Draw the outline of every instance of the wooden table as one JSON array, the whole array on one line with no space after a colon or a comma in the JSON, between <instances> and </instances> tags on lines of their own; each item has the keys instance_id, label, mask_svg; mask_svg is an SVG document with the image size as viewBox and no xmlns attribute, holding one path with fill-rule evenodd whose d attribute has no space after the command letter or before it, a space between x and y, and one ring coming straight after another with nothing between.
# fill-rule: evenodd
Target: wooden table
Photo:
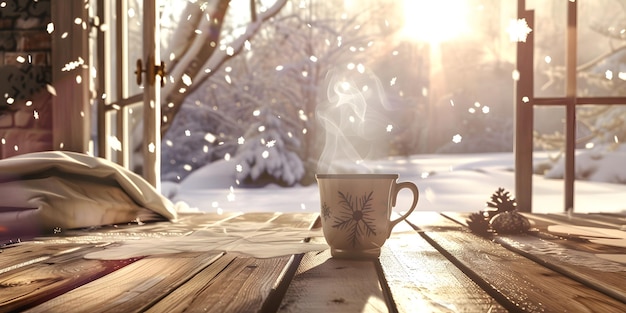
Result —
<instances>
[{"instance_id":1,"label":"wooden table","mask_svg":"<svg viewBox=\"0 0 626 313\"><path fill-rule=\"evenodd\" d=\"M411 215L408 222L399 224L385 245L380 258L371 262L332 259L328 250L270 258L253 258L243 254L226 252L184 252L113 261L91 260L82 257L88 253L101 250L124 239L177 237L183 239L198 230L220 227L225 223L262 222L279 227L289 226L303 228L317 227L315 214L285 214L263 213L233 214L192 214L182 216L179 223L163 222L159 223L122 225L75 231L63 231L47 238L25 240L19 244L6 244L0 248L0 312L258 312L527 312L626 312L626 265L600 258L599 254L626 254L626 248L595 244L583 239L559 237L547 232L546 227L552 224L586 225L618 229L626 223L626 216L602 214L550 215L527 215L534 223L534 231L529 234L484 238L469 232L464 222L468 214L419 212ZM309 240L323 242L323 238L315 237Z\"/></svg>"}]
</instances>

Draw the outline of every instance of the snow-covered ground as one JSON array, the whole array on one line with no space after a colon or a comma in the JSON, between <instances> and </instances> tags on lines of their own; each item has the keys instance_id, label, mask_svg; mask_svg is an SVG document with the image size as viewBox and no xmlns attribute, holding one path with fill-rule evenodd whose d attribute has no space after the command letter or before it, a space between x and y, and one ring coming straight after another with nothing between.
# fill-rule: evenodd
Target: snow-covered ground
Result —
<instances>
[{"instance_id":1,"label":"snow-covered ground","mask_svg":"<svg viewBox=\"0 0 626 313\"><path fill-rule=\"evenodd\" d=\"M483 209L490 196L497 188L502 187L514 194L513 154L509 153L494 153L488 154L434 155L420 155L409 158L397 157L376 161L369 164L374 171L380 173L396 173L400 175L399 181L411 181L417 184L420 191L420 197L417 210L426 211L477 211ZM230 212L235 211L316 212L319 208L319 194L316 186L284 188L276 186L254 189L236 187L232 162L223 161L211 164L194 172L179 184L164 182L162 192L175 202L185 203L190 209L211 212ZM626 185L601 182L575 181L575 212L626 212ZM549 179L542 176L533 176L533 211L542 213L553 212L562 212L564 208L564 184L562 179ZM592 168L597 175L617 176L626 178L625 158L621 155L595 164L592 158L579 157L577 167ZM411 198L410 192L401 191L396 210L402 211L410 204ZM536 153L535 161L540 162L546 158L546 154ZM595 180L603 180L601 176Z\"/></svg>"}]
</instances>

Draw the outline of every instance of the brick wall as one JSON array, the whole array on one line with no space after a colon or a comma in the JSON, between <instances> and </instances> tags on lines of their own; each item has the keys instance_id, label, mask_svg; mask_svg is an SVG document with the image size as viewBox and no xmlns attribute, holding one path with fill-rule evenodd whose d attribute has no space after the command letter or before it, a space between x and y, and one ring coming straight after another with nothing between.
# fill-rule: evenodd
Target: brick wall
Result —
<instances>
[{"instance_id":1,"label":"brick wall","mask_svg":"<svg viewBox=\"0 0 626 313\"><path fill-rule=\"evenodd\" d=\"M50 0L1 0L0 5L0 159L23 153L48 150L52 150L52 96L46 86L51 85L51 37L47 30L51 19Z\"/></svg>"}]
</instances>

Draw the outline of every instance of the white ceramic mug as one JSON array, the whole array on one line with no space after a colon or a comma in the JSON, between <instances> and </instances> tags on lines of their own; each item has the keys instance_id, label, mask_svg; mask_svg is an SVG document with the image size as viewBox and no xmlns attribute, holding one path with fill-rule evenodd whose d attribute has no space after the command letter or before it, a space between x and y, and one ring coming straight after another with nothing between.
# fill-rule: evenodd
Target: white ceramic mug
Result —
<instances>
[{"instance_id":1,"label":"white ceramic mug","mask_svg":"<svg viewBox=\"0 0 626 313\"><path fill-rule=\"evenodd\" d=\"M319 188L321 207L321 219L324 236L331 249L331 256L341 258L377 258L380 254L380 249L391 233L393 227L412 213L418 202L419 194L417 186L410 182L396 182L398 174L316 174ZM391 220L392 210L395 206L399 191L406 188L413 192L413 203L407 212L396 220Z\"/></svg>"}]
</instances>

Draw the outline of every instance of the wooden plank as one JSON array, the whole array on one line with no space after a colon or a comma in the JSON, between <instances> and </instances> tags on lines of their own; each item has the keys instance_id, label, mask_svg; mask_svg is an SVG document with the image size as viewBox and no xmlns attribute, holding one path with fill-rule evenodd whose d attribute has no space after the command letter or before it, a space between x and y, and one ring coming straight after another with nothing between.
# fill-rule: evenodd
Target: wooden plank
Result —
<instances>
[{"instance_id":1,"label":"wooden plank","mask_svg":"<svg viewBox=\"0 0 626 313\"><path fill-rule=\"evenodd\" d=\"M590 218L594 220L599 221L610 223L621 229L626 230L626 212L622 213L598 213L574 214L575 216L583 218Z\"/></svg>"},{"instance_id":2,"label":"wooden plank","mask_svg":"<svg viewBox=\"0 0 626 313\"><path fill-rule=\"evenodd\" d=\"M192 279L150 308L147 312L248 312L257 311L263 306L271 291L275 288L283 269L289 262L289 257L283 257L263 259L258 259L243 257L237 257L233 254L227 254L224 262L207 268Z\"/></svg>"},{"instance_id":3,"label":"wooden plank","mask_svg":"<svg viewBox=\"0 0 626 313\"><path fill-rule=\"evenodd\" d=\"M0 248L0 274L25 266L47 260L51 257L74 251L78 249L83 249L97 245L104 245L119 241L146 238L181 236L187 235L195 230L206 228L240 215L242 213L212 214L194 214L181 214L178 222L174 223L168 221L143 224L139 225L135 223L99 227L77 230L66 230L54 235L36 238L16 244L8 245Z\"/></svg>"},{"instance_id":4,"label":"wooden plank","mask_svg":"<svg viewBox=\"0 0 626 313\"><path fill-rule=\"evenodd\" d=\"M530 32L524 42L517 41L516 62L519 78L515 80L514 99L515 103L514 124L514 141L515 169L514 173L515 185L515 193L517 196L518 208L522 211L532 212L533 150L534 109L533 105L534 101L534 32ZM533 10L526 10L525 5L525 1L518 1L517 15L519 20L525 19L529 28L535 29L535 15Z\"/></svg>"},{"instance_id":5,"label":"wooden plank","mask_svg":"<svg viewBox=\"0 0 626 313\"><path fill-rule=\"evenodd\" d=\"M259 259L235 257L228 254L223 258L214 253L179 253L175 254L146 257L97 280L61 295L32 309L33 313L59 310L63 307L71 307L86 312L138 312L150 309L162 312L163 306L168 307L167 312L172 312L186 302L179 302L179 295L183 294L185 299L192 300L191 294L197 294L200 298L196 301L189 302L192 307L184 307L184 311L199 306L207 305L205 292L212 294L222 293L211 306L215 309L232 307L247 308L260 307L275 289L291 260L291 256L269 259ZM268 228L297 227L308 229L316 218L317 214L302 214L286 215L271 213L253 213L233 216L221 220L187 221L180 226L184 234L177 231L172 234L178 236L207 228L240 225L255 225ZM143 235L149 238L162 236L167 229L154 232L159 228L152 225L147 234L143 234L144 227L133 227L117 232L112 230L114 238ZM97 233L96 238L107 237L107 233ZM207 216L198 215L190 219L203 219ZM245 291L246 296L242 297L239 291ZM164 235L172 235L168 230ZM93 232L84 236L94 236ZM223 302L225 306L220 306L218 302Z\"/></svg>"},{"instance_id":6,"label":"wooden plank","mask_svg":"<svg viewBox=\"0 0 626 313\"><path fill-rule=\"evenodd\" d=\"M538 264L485 238L472 234L462 226L448 219L434 219L432 215L437 213L418 212L413 214L408 218L410 222L423 230L425 239L497 300L506 308L513 311L548 312L566 311L577 312L626 312L626 304L545 267Z\"/></svg>"},{"instance_id":7,"label":"wooden plank","mask_svg":"<svg viewBox=\"0 0 626 313\"><path fill-rule=\"evenodd\" d=\"M577 105L608 105L606 104L624 105L626 102L626 97L577 97L576 101ZM563 105L567 98L559 97L543 97L539 98L535 98L534 105Z\"/></svg>"},{"instance_id":8,"label":"wooden plank","mask_svg":"<svg viewBox=\"0 0 626 313\"><path fill-rule=\"evenodd\" d=\"M626 254L626 248L614 247L592 243L587 241L575 238L569 239L547 234L547 226L554 224L561 224L598 227L610 227L611 225L605 222L595 220L595 215L575 214L579 217L563 214L525 214L533 223L536 233L517 235L498 236L494 238L495 242L540 264L569 277L581 283L626 303L626 268L619 263L600 258L596 254ZM445 213L459 223L464 223L468 215L461 213ZM617 229L617 224L612 226Z\"/></svg>"},{"instance_id":9,"label":"wooden plank","mask_svg":"<svg viewBox=\"0 0 626 313\"><path fill-rule=\"evenodd\" d=\"M214 214L194 214L190 216L184 214L178 223L164 222L159 223L118 225L78 230L70 230L62 232L53 236L36 238L31 241L5 247L0 258L0 284L3 288L3 292L0 298L0 312L6 309L31 307L46 300L97 279L136 260L108 261L85 260L81 257L88 253L102 250L101 247L116 241L148 237L181 236L189 233L196 228L201 228L231 217Z\"/></svg>"},{"instance_id":10,"label":"wooden plank","mask_svg":"<svg viewBox=\"0 0 626 313\"><path fill-rule=\"evenodd\" d=\"M31 309L27 312L60 312L70 307L74 312L139 312L143 311L198 273L202 269L217 259L222 253L185 253L187 254L168 255L144 258L109 274L99 279L72 290Z\"/></svg>"},{"instance_id":11,"label":"wooden plank","mask_svg":"<svg viewBox=\"0 0 626 313\"><path fill-rule=\"evenodd\" d=\"M557 223L565 224L581 226L600 227L620 229L620 225L617 218L613 220L607 219L603 219L601 215L583 214L536 214L528 216L530 218L536 218L540 217L549 219L554 221L554 224L559 224ZM622 221L622 225L626 224L626 221Z\"/></svg>"},{"instance_id":12,"label":"wooden plank","mask_svg":"<svg viewBox=\"0 0 626 313\"><path fill-rule=\"evenodd\" d=\"M569 212L574 210L574 182L576 178L575 156L576 152L576 138L577 134L576 129L577 81L578 52L577 9L578 3L575 1L567 1L567 24L565 50L565 57L566 61L565 72L565 82L566 80L565 92L566 102L564 103L565 107L564 156L564 173L563 177L564 187L564 211Z\"/></svg>"},{"instance_id":13,"label":"wooden plank","mask_svg":"<svg viewBox=\"0 0 626 313\"><path fill-rule=\"evenodd\" d=\"M262 308L273 312L278 305L276 302L280 299L291 279L290 270L298 266L300 258L296 256L290 256L262 259L250 258L227 253L225 257L205 269L151 308L148 312L192 312L196 311L209 312L240 312L257 311ZM309 229L317 219L317 214L304 213L300 214L252 213L231 220L221 225L235 223L263 222L266 228L271 229L290 227Z\"/></svg>"},{"instance_id":14,"label":"wooden plank","mask_svg":"<svg viewBox=\"0 0 626 313\"><path fill-rule=\"evenodd\" d=\"M76 251L76 250L84 248L84 245L70 244L47 245L37 244L30 242L26 242L18 245L7 246L0 250L0 275L13 270L36 263L42 262L56 256Z\"/></svg>"},{"instance_id":15,"label":"wooden plank","mask_svg":"<svg viewBox=\"0 0 626 313\"><path fill-rule=\"evenodd\" d=\"M318 253L312 252L305 255L283 299L278 312L386 312L390 311L386 304L385 297L379 280L375 263L371 261L357 261L337 259L331 257L329 249Z\"/></svg>"},{"instance_id":16,"label":"wooden plank","mask_svg":"<svg viewBox=\"0 0 626 313\"><path fill-rule=\"evenodd\" d=\"M626 303L626 269L623 264L606 260L598 256L604 254L626 254L626 248L616 247L593 243L583 239L552 236L547 233L537 237L523 235L515 236L503 236L495 240L504 246L571 278ZM547 232L547 226L554 224L561 224L581 226L600 227L618 229L618 225L596 219L598 215L577 214L573 215L557 214L539 215L528 215L540 232Z\"/></svg>"},{"instance_id":17,"label":"wooden plank","mask_svg":"<svg viewBox=\"0 0 626 313\"><path fill-rule=\"evenodd\" d=\"M202 301L202 299L197 299L197 295L202 292L206 285L208 284L223 271L226 267L230 265L236 257L236 254L228 254L221 257L208 267L199 272L198 274L162 299L157 303L145 312L179 312L189 308L192 306L194 301L201 301L209 305L208 301Z\"/></svg>"},{"instance_id":18,"label":"wooden plank","mask_svg":"<svg viewBox=\"0 0 626 313\"><path fill-rule=\"evenodd\" d=\"M3 291L0 297L0 311L20 310L30 307L99 278L124 266L136 260L112 261L83 260L82 256L87 253L102 250L99 246L103 246L111 242L131 238L139 234L146 235L152 232L123 230L142 226L134 224L128 225L111 226L81 230L70 230L46 237L34 238L29 241L3 247L0 262L0 285ZM149 228L162 223L144 224ZM158 235L164 235L161 228Z\"/></svg>"},{"instance_id":19,"label":"wooden plank","mask_svg":"<svg viewBox=\"0 0 626 313\"><path fill-rule=\"evenodd\" d=\"M509 312L468 277L451 262L429 244L414 230L406 223L399 223L383 247L380 262L388 285L399 312Z\"/></svg>"},{"instance_id":20,"label":"wooden plank","mask_svg":"<svg viewBox=\"0 0 626 313\"><path fill-rule=\"evenodd\" d=\"M87 251L96 251L100 249L80 249L74 251L53 256L44 261L25 266L0 275L0 308L0 312L14 312L26 309L48 300L56 296L101 277L136 260L110 261L82 260L82 255Z\"/></svg>"},{"instance_id":21,"label":"wooden plank","mask_svg":"<svg viewBox=\"0 0 626 313\"><path fill-rule=\"evenodd\" d=\"M564 234L554 234L547 231L548 226L557 224L570 225L619 229L618 225L612 225L591 219L571 218L559 215L531 214L526 214L533 224L533 228L530 234L547 241L555 243L569 251L580 252L591 254L626 254L626 248L617 247L590 242L589 240L575 236L568 236Z\"/></svg>"},{"instance_id":22,"label":"wooden plank","mask_svg":"<svg viewBox=\"0 0 626 313\"><path fill-rule=\"evenodd\" d=\"M558 245L535 237L523 235L505 236L495 238L496 242L501 244L507 248L551 269L605 294L626 303L626 274L624 265L599 258L594 254L566 248Z\"/></svg>"}]
</instances>

